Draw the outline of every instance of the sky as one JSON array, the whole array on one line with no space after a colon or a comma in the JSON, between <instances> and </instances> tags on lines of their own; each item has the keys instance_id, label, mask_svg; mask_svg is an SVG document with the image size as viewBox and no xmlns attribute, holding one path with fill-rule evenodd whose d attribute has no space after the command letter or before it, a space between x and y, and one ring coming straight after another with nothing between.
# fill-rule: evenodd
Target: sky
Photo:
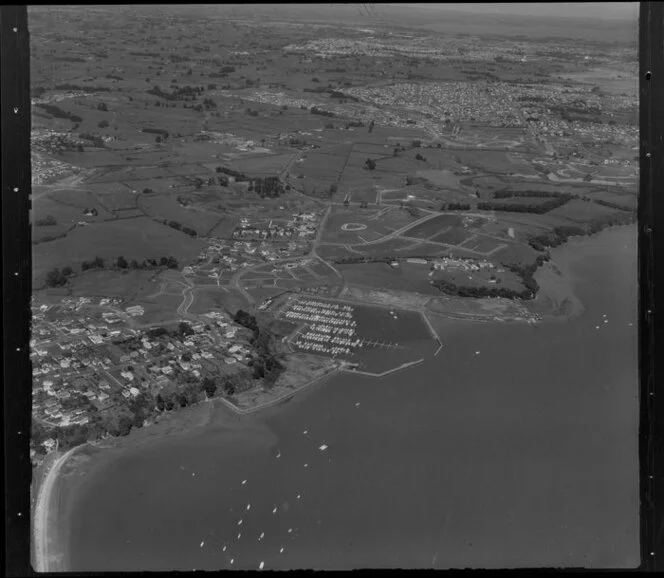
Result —
<instances>
[{"instance_id":1,"label":"sky","mask_svg":"<svg viewBox=\"0 0 664 578\"><path fill-rule=\"evenodd\" d=\"M461 11L471 13L556 17L596 18L613 20L626 19L637 19L639 10L639 2L581 2L567 3L563 2L539 3L450 3L410 4L410 6L418 6L431 9ZM397 5L408 6L408 4L394 4Z\"/></svg>"}]
</instances>

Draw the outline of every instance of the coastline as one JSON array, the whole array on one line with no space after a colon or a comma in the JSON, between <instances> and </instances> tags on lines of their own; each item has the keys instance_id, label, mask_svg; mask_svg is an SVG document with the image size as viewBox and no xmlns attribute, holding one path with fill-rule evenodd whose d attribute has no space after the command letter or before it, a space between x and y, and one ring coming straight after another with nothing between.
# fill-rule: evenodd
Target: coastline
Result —
<instances>
[{"instance_id":1,"label":"coastline","mask_svg":"<svg viewBox=\"0 0 664 578\"><path fill-rule=\"evenodd\" d=\"M33 550L32 554L34 570L38 572L50 572L63 571L66 557L66 549L56 537L60 532L54 532L62 513L59 509L60 504L58 483L61 470L69 458L87 443L69 450L56 458L50 465L42 481L38 484L33 516L33 530L32 534Z\"/></svg>"},{"instance_id":2,"label":"coastline","mask_svg":"<svg viewBox=\"0 0 664 578\"><path fill-rule=\"evenodd\" d=\"M305 356L296 354L292 359L301 361L290 374L286 372L272 390L255 389L239 394L231 401L222 397L215 397L161 416L150 427L133 430L127 437L107 439L78 446L54 458L34 484L34 504L32 538L34 570L38 572L66 571L67 547L65 534L62 530L66 528L73 481L69 472L64 471L66 465L76 472L80 484L86 460L93 461L92 468L113 459L119 452L135 448L155 440L203 426L210 421L214 409L224 407L225 413L215 412L215 420L230 428L242 417L278 405L316 384L324 384L342 372L361 373L347 370L333 362L325 365L310 358L307 366ZM538 313L546 321L565 321L582 314L585 308L574 292L571 266L582 252L575 245L589 241L587 237L578 237L552 251L552 260L542 268L541 294L529 306L529 311ZM455 318L476 321L506 321L489 314L457 312ZM433 313L435 317L453 317L442 311L432 311L427 305L421 312L430 330L434 329L426 314ZM421 362L416 360L389 372L396 371ZM103 460L91 459L97 453L101 453L105 454ZM70 460L75 452L82 460ZM608 232L622 227L609 228L601 232Z\"/></svg>"},{"instance_id":3,"label":"coastline","mask_svg":"<svg viewBox=\"0 0 664 578\"><path fill-rule=\"evenodd\" d=\"M305 381L297 385L285 385L283 376L273 389L266 391L256 388L252 390L233 396L237 403L222 397L215 398L232 411L238 415L248 415L276 405L291 398L300 392L319 382L327 381L326 378L332 378L342 370L337 362L331 362L312 374L305 376ZM294 377L289 374L289 378Z\"/></svg>"}]
</instances>

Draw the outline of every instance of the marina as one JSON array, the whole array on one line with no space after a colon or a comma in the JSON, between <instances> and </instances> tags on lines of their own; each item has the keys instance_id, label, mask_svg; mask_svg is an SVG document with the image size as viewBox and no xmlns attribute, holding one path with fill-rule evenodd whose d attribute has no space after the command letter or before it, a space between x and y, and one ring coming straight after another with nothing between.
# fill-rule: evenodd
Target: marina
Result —
<instances>
[{"instance_id":1,"label":"marina","mask_svg":"<svg viewBox=\"0 0 664 578\"><path fill-rule=\"evenodd\" d=\"M401 325L407 325L410 321L422 319L427 330L439 345L438 352L442 346L436 333L426 317L419 312L398 310L378 306L356 305L339 301L305 298L291 298L279 314L285 319L300 324L290 337L289 343L297 350L331 357L343 361L360 363L370 352L379 351L408 355L409 348L406 344L409 332ZM385 328L378 335L371 332L377 327Z\"/></svg>"}]
</instances>

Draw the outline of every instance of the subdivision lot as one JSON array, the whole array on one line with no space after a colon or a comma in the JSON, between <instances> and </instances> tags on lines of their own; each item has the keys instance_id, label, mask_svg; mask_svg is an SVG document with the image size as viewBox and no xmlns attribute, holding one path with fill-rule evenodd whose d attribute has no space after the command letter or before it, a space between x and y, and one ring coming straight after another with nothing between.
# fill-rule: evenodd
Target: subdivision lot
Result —
<instances>
[{"instance_id":1,"label":"subdivision lot","mask_svg":"<svg viewBox=\"0 0 664 578\"><path fill-rule=\"evenodd\" d=\"M404 234L410 237L422 238L424 239L432 237L437 234L444 232L449 227L457 227L462 226L462 218L456 215L438 215L407 230Z\"/></svg>"},{"instance_id":2,"label":"subdivision lot","mask_svg":"<svg viewBox=\"0 0 664 578\"><path fill-rule=\"evenodd\" d=\"M214 311L222 311L228 306L231 295L227 290L220 287L198 288L193 292L194 296L194 300L189 309L190 313L198 315Z\"/></svg>"},{"instance_id":3,"label":"subdivision lot","mask_svg":"<svg viewBox=\"0 0 664 578\"><path fill-rule=\"evenodd\" d=\"M447 227L445 230L430 238L431 241L453 245L458 245L462 243L472 235L473 233L461 227Z\"/></svg>"},{"instance_id":4,"label":"subdivision lot","mask_svg":"<svg viewBox=\"0 0 664 578\"><path fill-rule=\"evenodd\" d=\"M389 207L381 209L364 209L352 207L347 208L334 206L325 224L325 230L322 237L323 242L350 243L363 243L363 239L367 241L392 233L406 226L417 219L404 210ZM341 228L345 225L350 228L356 226L364 226L364 229L355 231L345 231Z\"/></svg>"},{"instance_id":5,"label":"subdivision lot","mask_svg":"<svg viewBox=\"0 0 664 578\"><path fill-rule=\"evenodd\" d=\"M464 248L471 250L481 254L493 251L502 245L502 242L494 239L475 234L460 245Z\"/></svg>"}]
</instances>

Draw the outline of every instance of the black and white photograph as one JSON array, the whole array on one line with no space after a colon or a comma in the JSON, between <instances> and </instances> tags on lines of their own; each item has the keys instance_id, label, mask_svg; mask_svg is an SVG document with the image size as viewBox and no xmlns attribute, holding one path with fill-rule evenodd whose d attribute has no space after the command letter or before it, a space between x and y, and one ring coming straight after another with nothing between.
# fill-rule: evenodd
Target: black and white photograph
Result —
<instances>
[{"instance_id":1,"label":"black and white photograph","mask_svg":"<svg viewBox=\"0 0 664 578\"><path fill-rule=\"evenodd\" d=\"M639 439L639 188L642 151L639 133L639 2L607 3L395 3L28 5L31 282L29 351L31 376L29 557L34 572L409 569L638 568L642 563Z\"/></svg>"}]
</instances>

